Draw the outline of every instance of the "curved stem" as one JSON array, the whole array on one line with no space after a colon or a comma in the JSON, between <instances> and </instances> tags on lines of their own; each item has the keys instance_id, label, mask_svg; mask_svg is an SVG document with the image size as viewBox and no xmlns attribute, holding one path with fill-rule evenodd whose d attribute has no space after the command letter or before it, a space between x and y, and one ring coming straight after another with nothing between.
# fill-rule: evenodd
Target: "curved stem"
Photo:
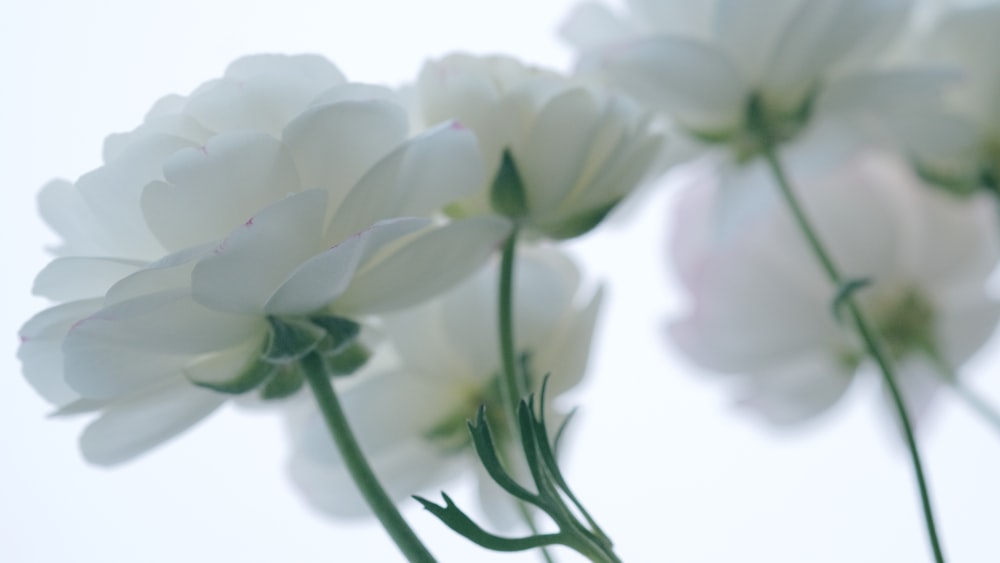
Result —
<instances>
[{"instance_id":1,"label":"curved stem","mask_svg":"<svg viewBox=\"0 0 1000 563\"><path fill-rule=\"evenodd\" d=\"M844 304L857 331L864 343L867 352L876 363L896 409L909 451L921 499L924 519L936 563L944 563L945 559L937 531L927 482L911 421L890 360L871 325L854 298L848 295L844 300ZM812 226L791 186L777 155L775 143L766 125L766 117L758 115L755 126L762 142L763 153L787 206L793 215L799 229L807 241L829 280L838 288L843 287L844 280L830 255Z\"/></svg>"},{"instance_id":2,"label":"curved stem","mask_svg":"<svg viewBox=\"0 0 1000 563\"><path fill-rule=\"evenodd\" d=\"M324 367L322 358L313 352L301 360L304 372L335 443L353 479L369 506L409 562L434 563L434 558L405 521L375 476L350 427L338 398Z\"/></svg>"}]
</instances>

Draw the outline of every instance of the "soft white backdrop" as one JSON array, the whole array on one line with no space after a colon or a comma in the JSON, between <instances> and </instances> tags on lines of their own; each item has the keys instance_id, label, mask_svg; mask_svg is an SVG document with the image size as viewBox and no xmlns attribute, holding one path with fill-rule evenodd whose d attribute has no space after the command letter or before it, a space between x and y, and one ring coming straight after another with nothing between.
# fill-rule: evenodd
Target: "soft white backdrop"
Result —
<instances>
[{"instance_id":1,"label":"soft white backdrop","mask_svg":"<svg viewBox=\"0 0 1000 563\"><path fill-rule=\"evenodd\" d=\"M305 508L283 473L287 447L278 417L225 410L191 432L141 460L111 471L87 466L77 454L75 441L84 421L47 419L48 406L23 382L15 356L17 327L46 303L29 295L32 277L48 260L42 247L55 241L37 216L34 199L39 187L51 177L74 178L98 165L103 136L135 126L154 99L168 92L186 93L240 55L256 52L319 52L336 62L351 79L396 84L414 77L422 59L455 50L508 53L536 62L567 69L571 58L553 33L572 1L509 0L501 1L426 0L415 2L176 0L135 1L5 0L0 5L0 182L0 244L4 261L0 367L0 561L16 563L337 562L400 560L381 530L371 522L331 521ZM777 433L727 405L724 385L678 358L662 336L667 317L685 306L664 264L672 189L665 183L624 225L603 230L574 245L589 274L606 281L610 289L588 381L574 398L582 405L567 462L570 481L631 562L918 563L929 561L915 489L906 457L889 430L873 381L856 385L842 406L805 428ZM1000 429L989 428L950 397L944 397L921 436L947 550L953 563L1000 562ZM420 509L410 505L405 513L442 561L534 561L536 556L488 554L454 536ZM977 387L1000 404L1000 354L984 353L969 369ZM459 500L467 499L467 487L456 483Z\"/></svg>"}]
</instances>

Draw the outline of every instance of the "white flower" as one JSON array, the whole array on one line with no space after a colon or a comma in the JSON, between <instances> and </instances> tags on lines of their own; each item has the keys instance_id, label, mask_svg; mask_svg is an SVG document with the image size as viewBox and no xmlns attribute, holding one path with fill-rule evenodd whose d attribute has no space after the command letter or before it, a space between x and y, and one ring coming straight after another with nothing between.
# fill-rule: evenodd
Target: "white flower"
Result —
<instances>
[{"instance_id":1,"label":"white flower","mask_svg":"<svg viewBox=\"0 0 1000 563\"><path fill-rule=\"evenodd\" d=\"M765 119L771 132L784 142L793 138L818 114L877 116L886 121L903 116L906 110L936 99L949 74L929 69L874 68L871 64L906 20L911 0L721 0L697 2L686 0L631 0L629 14L621 18L600 6L589 4L579 7L564 27L562 35L583 53L584 67L596 67L605 72L611 81L649 105L673 117L681 126L703 141L727 143L739 160L757 154L759 141L750 130L756 119Z\"/></svg>"},{"instance_id":2,"label":"white flower","mask_svg":"<svg viewBox=\"0 0 1000 563\"><path fill-rule=\"evenodd\" d=\"M628 99L606 93L600 88L550 72L525 66L510 58L455 54L426 64L420 74L417 86L418 101L425 124L455 118L472 129L478 137L486 163L488 180L478 196L448 209L457 215L489 213L492 192L494 209L505 215L522 215L529 226L552 238L571 238L591 229L647 176L660 151L662 139L651 131L651 116ZM502 204L495 201L498 191L508 196ZM510 202L510 191L517 192L516 202ZM511 187L518 179L520 186Z\"/></svg>"},{"instance_id":3,"label":"white flower","mask_svg":"<svg viewBox=\"0 0 1000 563\"><path fill-rule=\"evenodd\" d=\"M871 278L872 284L855 295L882 337L898 367L899 381L912 415L923 414L935 390L977 350L994 330L1000 309L984 292L985 281L998 259L993 208L981 198L962 200L927 188L909 174L901 162L879 153L863 153L832 173L792 178L812 222L846 279ZM775 423L790 424L810 418L837 402L864 363L864 350L850 326L837 324L832 311L835 289L823 273L784 206L777 204L723 245L705 235L715 193L703 188L689 192L679 211L674 254L682 280L693 295L693 311L670 328L674 343L696 363L717 372L737 375L739 401Z\"/></svg>"},{"instance_id":4,"label":"white flower","mask_svg":"<svg viewBox=\"0 0 1000 563\"><path fill-rule=\"evenodd\" d=\"M493 263L465 282L432 301L386 318L387 345L395 350L395 360L380 351L372 365L343 384L342 394L349 419L373 466L392 498L400 500L474 467L480 471L480 490L486 510L500 524L510 523L510 499L485 474L474 454L465 422L474 418L478 407L485 402L491 429L505 450L516 445L508 439L505 405L500 396L500 363L496 310L498 262ZM522 249L515 270L515 331L518 353L526 353L535 391L543 374L550 373L547 400L575 385L583 375L600 298L598 294L582 307L578 302L579 274L570 260L554 251ZM302 409L291 421L295 450L290 469L306 500L322 510L337 515L363 515L369 512L353 486L314 406L305 400Z\"/></svg>"},{"instance_id":5,"label":"white flower","mask_svg":"<svg viewBox=\"0 0 1000 563\"><path fill-rule=\"evenodd\" d=\"M324 333L332 317L357 316L413 305L460 279L488 257L509 229L503 220L484 218L435 227L427 217L442 206L477 189L483 181L482 163L472 133L449 123L410 139L408 114L382 90L358 85L332 85L332 65L312 59L259 57L236 61L225 79L203 86L165 120L151 119L123 141L105 166L81 179L77 186L60 188L64 200L82 202L94 224L57 223L70 248L98 255L59 257L37 276L35 292L63 303L41 313L24 325L20 353L28 380L66 413L99 410L101 414L80 439L85 457L98 464L125 461L190 426L224 401L227 396L204 387L235 393L261 385L267 397L291 393L302 382L293 358L275 358L282 330L315 339L301 349L325 351ZM207 136L201 144L170 129L178 124ZM249 60L260 73L245 75Z\"/></svg>"},{"instance_id":6,"label":"white flower","mask_svg":"<svg viewBox=\"0 0 1000 563\"><path fill-rule=\"evenodd\" d=\"M929 35L916 48L913 56L924 60L957 65L961 68L962 81L950 91L946 103L935 112L929 111L921 112L903 132L922 172L932 180L966 191L982 186L995 190L1000 186L1000 72L995 55L1000 49L1000 5L992 3L974 7L955 8L943 16Z\"/></svg>"}]
</instances>

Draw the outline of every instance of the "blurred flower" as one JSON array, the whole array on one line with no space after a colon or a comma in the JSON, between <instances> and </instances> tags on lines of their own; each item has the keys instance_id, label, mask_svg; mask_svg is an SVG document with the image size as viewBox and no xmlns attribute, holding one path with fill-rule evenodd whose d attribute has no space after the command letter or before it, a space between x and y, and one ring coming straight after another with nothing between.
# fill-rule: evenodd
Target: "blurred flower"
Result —
<instances>
[{"instance_id":1,"label":"blurred flower","mask_svg":"<svg viewBox=\"0 0 1000 563\"><path fill-rule=\"evenodd\" d=\"M109 163L70 186L58 187L42 200L43 212L68 239L63 253L92 253L59 257L37 276L35 292L63 303L40 313L22 327L21 357L27 379L64 414L97 410L102 415L86 429L80 443L89 461L106 464L127 460L192 425L224 401L227 395L261 387L265 398L289 394L303 383L295 362L303 351L342 352L326 338L344 325L340 318L403 308L430 296L474 270L506 235L509 227L499 219L481 218L435 227L428 217L446 204L477 189L483 181L482 163L472 133L449 123L410 139L407 113L379 88L345 84L331 64L316 57L262 57L237 60L222 80L207 83L186 100L161 101L151 118L134 132L108 141ZM53 216L61 198L93 212L74 224L69 216ZM177 103L178 111L161 115L164 106Z\"/></svg>"},{"instance_id":2,"label":"blurred flower","mask_svg":"<svg viewBox=\"0 0 1000 563\"><path fill-rule=\"evenodd\" d=\"M938 112L924 111L916 115L910 127L903 131L922 173L933 181L963 192L983 186L994 191L1000 190L1000 70L993 55L1000 50L1000 4L991 3L973 7L955 8L943 15L931 33L912 52L913 58L960 66L963 80L950 93Z\"/></svg>"},{"instance_id":3,"label":"blurred flower","mask_svg":"<svg viewBox=\"0 0 1000 563\"><path fill-rule=\"evenodd\" d=\"M466 424L485 403L490 427L502 451L512 452L505 404L502 399L496 311L498 261L494 262L466 281L426 304L385 317L386 344L394 353L380 350L372 364L343 384L342 394L349 419L373 466L391 496L399 500L474 467L480 472L480 491L486 512L500 525L510 524L514 515L510 498L487 476L473 450ZM580 280L576 268L565 256L553 250L535 250L522 248L515 272L514 318L518 352L526 358L533 390L537 391L543 374L550 374L547 401L577 384L584 375L600 294L582 306L577 304ZM305 498L323 511L339 515L369 514L366 506L357 493L314 405L302 400L302 409L290 420L295 450L290 469Z\"/></svg>"},{"instance_id":4,"label":"blurred flower","mask_svg":"<svg viewBox=\"0 0 1000 563\"><path fill-rule=\"evenodd\" d=\"M912 414L917 417L925 411L934 392L988 339L1000 317L1000 307L983 292L986 279L997 263L996 225L990 205L981 198L962 200L923 187L894 157L864 152L831 173L792 178L809 216L846 279L870 279L872 284L857 291L856 298L876 327L898 367L899 381ZM837 324L832 309L836 289L828 282L785 207L776 204L722 244L706 235L716 192L703 186L688 192L680 207L673 254L682 280L693 296L693 310L670 328L674 343L697 364L715 372L737 374L739 401L774 423L789 424L809 419L834 404L846 390L858 370L866 367L864 349L850 326Z\"/></svg>"},{"instance_id":5,"label":"blurred flower","mask_svg":"<svg viewBox=\"0 0 1000 563\"><path fill-rule=\"evenodd\" d=\"M594 85L563 77L557 73L525 66L509 57L478 57L456 54L425 64L417 83L418 104L425 124L456 118L475 132L485 157L488 180L479 194L448 209L456 216L485 214L492 208L500 214L519 217L537 232L556 239L571 238L589 231L648 175L661 150L662 138L651 131L651 116L625 97L611 95Z\"/></svg>"},{"instance_id":6,"label":"blurred flower","mask_svg":"<svg viewBox=\"0 0 1000 563\"><path fill-rule=\"evenodd\" d=\"M908 110L938 99L941 87L951 78L951 73L923 68L875 68L871 63L906 22L911 0L721 0L698 2L683 0L630 0L628 14L620 17L596 3L578 7L563 27L563 36L582 53L582 68L602 70L610 80L646 104L671 116L679 125L701 141L726 144L739 162L755 156L761 149L755 122L762 119L781 143L796 138L817 115L872 117L887 121L905 117Z\"/></svg>"}]
</instances>

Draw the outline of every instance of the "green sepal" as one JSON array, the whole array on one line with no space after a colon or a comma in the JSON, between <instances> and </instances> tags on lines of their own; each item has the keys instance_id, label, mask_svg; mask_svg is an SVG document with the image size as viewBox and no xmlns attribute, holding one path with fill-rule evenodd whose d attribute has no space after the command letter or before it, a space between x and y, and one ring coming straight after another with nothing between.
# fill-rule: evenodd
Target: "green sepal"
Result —
<instances>
[{"instance_id":1,"label":"green sepal","mask_svg":"<svg viewBox=\"0 0 1000 563\"><path fill-rule=\"evenodd\" d=\"M189 370L185 370L185 375L193 384L219 392L229 394L243 394L256 388L269 378L276 369L275 365L262 361L255 355L245 368L237 374L224 380L212 381L201 377Z\"/></svg>"},{"instance_id":2,"label":"green sepal","mask_svg":"<svg viewBox=\"0 0 1000 563\"><path fill-rule=\"evenodd\" d=\"M548 237L559 240L569 239L585 234L600 224L622 199L618 198L608 203L579 213L557 223L537 226Z\"/></svg>"},{"instance_id":3,"label":"green sepal","mask_svg":"<svg viewBox=\"0 0 1000 563\"><path fill-rule=\"evenodd\" d=\"M491 206L496 213L511 218L520 218L528 215L528 202L522 179L509 149L505 149L502 155L500 167L492 183L490 194Z\"/></svg>"},{"instance_id":4,"label":"green sepal","mask_svg":"<svg viewBox=\"0 0 1000 563\"><path fill-rule=\"evenodd\" d=\"M355 341L345 347L340 348L336 353L328 353L324 350L322 354L327 368L328 374L335 377L340 377L353 374L367 363L371 356L371 351L360 343Z\"/></svg>"},{"instance_id":5,"label":"green sepal","mask_svg":"<svg viewBox=\"0 0 1000 563\"><path fill-rule=\"evenodd\" d=\"M536 535L520 538L508 538L495 535L487 532L469 518L452 500L446 493L442 492L445 505L441 506L419 496L413 496L422 506L455 532L486 549L503 552L512 552L523 551L553 545L567 545L563 534L546 534Z\"/></svg>"},{"instance_id":6,"label":"green sepal","mask_svg":"<svg viewBox=\"0 0 1000 563\"><path fill-rule=\"evenodd\" d=\"M318 350L324 355L331 355L339 353L353 343L360 333L360 324L350 319L331 315L309 317L309 323L318 326L326 332L326 337L318 344Z\"/></svg>"},{"instance_id":7,"label":"green sepal","mask_svg":"<svg viewBox=\"0 0 1000 563\"><path fill-rule=\"evenodd\" d=\"M839 322L843 322L841 311L845 303L854 296L856 292L872 284L872 278L859 278L845 281L838 289L831 304L832 312L835 318Z\"/></svg>"},{"instance_id":8,"label":"green sepal","mask_svg":"<svg viewBox=\"0 0 1000 563\"><path fill-rule=\"evenodd\" d=\"M286 365L276 366L273 375L261 389L260 396L263 400L274 400L286 398L299 391L305 383L305 377L300 364L297 361Z\"/></svg>"},{"instance_id":9,"label":"green sepal","mask_svg":"<svg viewBox=\"0 0 1000 563\"><path fill-rule=\"evenodd\" d=\"M476 452L491 478L502 488L511 495L531 504L537 504L539 497L516 482L509 474L500 462L486 417L486 405L481 405L478 410L475 422L469 421L468 426Z\"/></svg>"},{"instance_id":10,"label":"green sepal","mask_svg":"<svg viewBox=\"0 0 1000 563\"><path fill-rule=\"evenodd\" d=\"M314 350L327 335L326 330L307 320L303 319L268 317L270 328L270 339L261 357L264 361L275 364L285 364L295 362Z\"/></svg>"}]
</instances>

